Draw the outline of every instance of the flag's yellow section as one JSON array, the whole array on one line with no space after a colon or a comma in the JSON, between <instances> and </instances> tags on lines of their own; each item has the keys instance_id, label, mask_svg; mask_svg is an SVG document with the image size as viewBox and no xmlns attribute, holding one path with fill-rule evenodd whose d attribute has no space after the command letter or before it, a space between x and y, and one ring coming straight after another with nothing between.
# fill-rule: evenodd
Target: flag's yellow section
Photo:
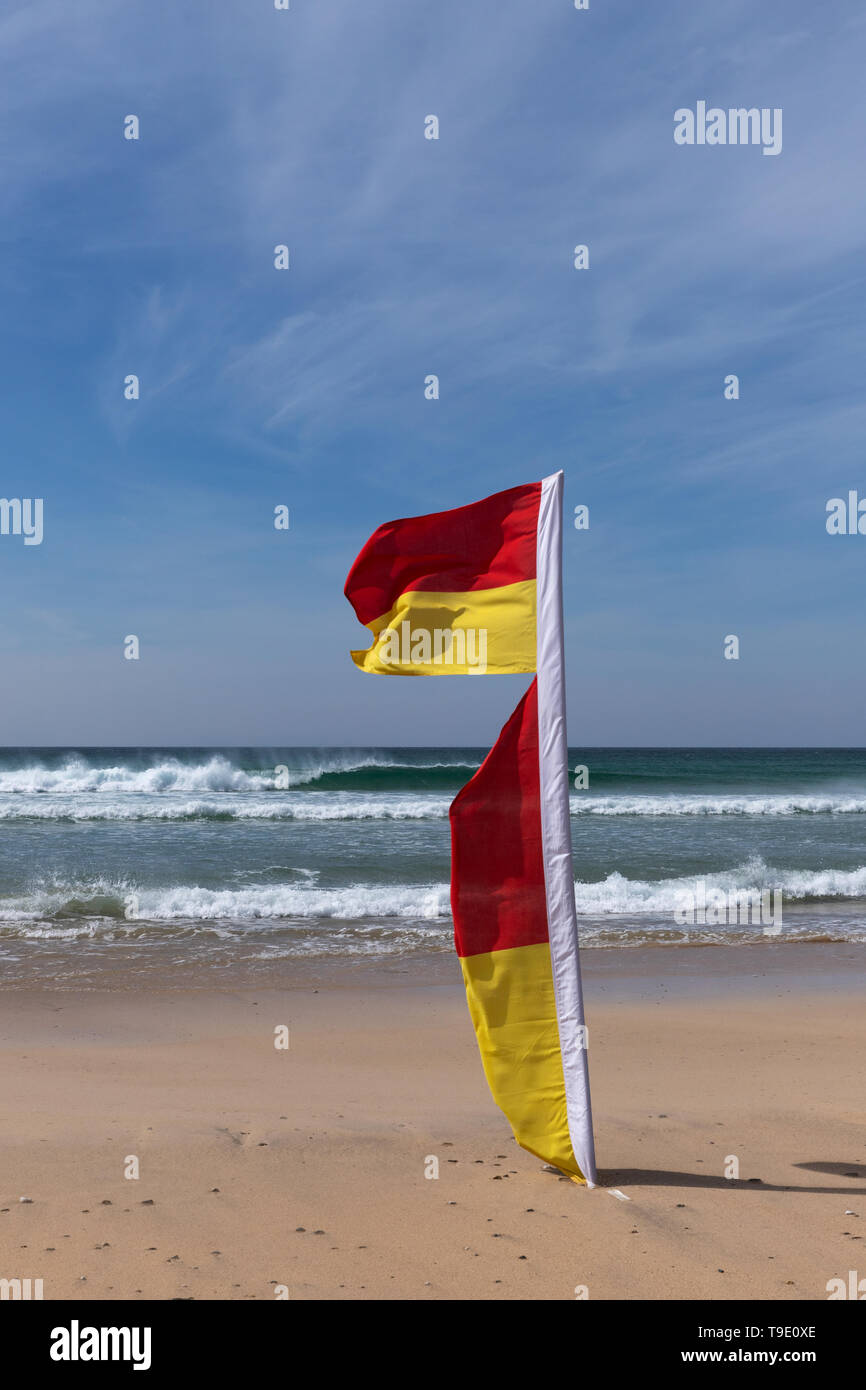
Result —
<instances>
[{"instance_id":1,"label":"flag's yellow section","mask_svg":"<svg viewBox=\"0 0 866 1390\"><path fill-rule=\"evenodd\" d=\"M575 1159L568 1124L565 1089L549 942L539 943L460 958L470 1012L476 1033L485 1073L494 1099L506 1114L520 1146L582 1183L584 1179Z\"/></svg>"},{"instance_id":2,"label":"flag's yellow section","mask_svg":"<svg viewBox=\"0 0 866 1390\"><path fill-rule=\"evenodd\" d=\"M536 668L536 581L532 579L494 588L478 589L465 592L436 592L414 589L404 591L389 612L367 623L376 640L369 649L350 653L357 666L368 673L414 675L530 673Z\"/></svg>"}]
</instances>

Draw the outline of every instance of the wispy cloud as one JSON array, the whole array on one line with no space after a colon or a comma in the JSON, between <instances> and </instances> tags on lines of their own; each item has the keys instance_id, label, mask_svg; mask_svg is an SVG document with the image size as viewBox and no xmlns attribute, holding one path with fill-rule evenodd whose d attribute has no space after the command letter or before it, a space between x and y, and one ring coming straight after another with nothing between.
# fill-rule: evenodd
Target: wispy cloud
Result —
<instances>
[{"instance_id":1,"label":"wispy cloud","mask_svg":"<svg viewBox=\"0 0 866 1390\"><path fill-rule=\"evenodd\" d=\"M268 614L279 591L289 626L312 605L342 644L341 572L368 528L384 517L456 503L557 466L592 507L593 570L568 599L586 621L618 612L622 667L646 645L641 593L699 626L712 594L706 567L748 565L758 620L769 630L842 564L848 585L831 600L841 621L859 605L856 575L809 528L823 490L857 485L862 433L861 255L866 209L859 167L866 126L859 19L797 0L574 9L560 0L442 0L436 7L299 0L285 13L239 0L119 6L105 0L8 5L0 21L0 204L5 240L0 279L7 331L0 355L7 390L0 416L13 464L53 495L51 522L69 529L46 540L31 620L7 616L10 642L49 643L50 593L84 641L112 629L152 575L147 621L174 634L187 621L191 668L212 662L212 610L223 606L228 641L241 640L239 593L252 614ZM672 139L674 109L697 101L784 108L784 150L775 160L749 148L677 148ZM633 707L629 738L640 741L642 706L663 729L676 681L660 667ZM257 528L278 500L297 509L298 529L281 552ZM353 683L344 703L347 719L371 696ZM741 400L722 401L723 376L741 375ZM6 574L31 584L20 557L2 556ZM141 141L122 139L126 114L141 116ZM590 270L572 269L572 247L590 245ZM272 268L277 243L291 246L291 271ZM122 399L128 372L141 377L141 400ZM118 580L97 596L100 555ZM441 400L424 402L426 374L440 376ZM423 139L424 116L440 117L440 141ZM244 717L236 690L219 718ZM349 729L316 730L316 739L356 737Z\"/></svg>"}]
</instances>

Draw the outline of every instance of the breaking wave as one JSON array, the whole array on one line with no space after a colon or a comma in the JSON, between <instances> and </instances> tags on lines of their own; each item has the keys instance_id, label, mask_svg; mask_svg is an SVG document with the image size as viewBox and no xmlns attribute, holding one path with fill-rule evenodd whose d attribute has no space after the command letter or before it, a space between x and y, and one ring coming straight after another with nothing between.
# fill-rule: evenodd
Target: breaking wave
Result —
<instances>
[{"instance_id":1,"label":"breaking wave","mask_svg":"<svg viewBox=\"0 0 866 1390\"><path fill-rule=\"evenodd\" d=\"M436 885L350 885L342 887L317 887L306 875L300 882L214 889L193 885L138 889L131 883L108 883L100 880L47 887L22 897L0 900L0 928L87 918L110 918L128 923L132 927L141 922L198 921L253 921L324 918L345 920L402 918L415 921L449 917L449 887Z\"/></svg>"},{"instance_id":2,"label":"breaking wave","mask_svg":"<svg viewBox=\"0 0 866 1390\"><path fill-rule=\"evenodd\" d=\"M272 766L240 767L226 754L215 754L200 761L185 761L182 757L164 754L138 765L133 761L94 765L82 754L68 755L57 767L44 760L0 769L0 795L65 795L120 792L129 794L254 792L316 786L352 790L387 790L389 782L397 790L439 781L450 783L468 779L479 765L478 760L401 759L383 754L335 750L325 754L295 750L288 754L275 749Z\"/></svg>"},{"instance_id":3,"label":"breaking wave","mask_svg":"<svg viewBox=\"0 0 866 1390\"><path fill-rule=\"evenodd\" d=\"M655 817L676 816L786 817L801 815L866 815L866 796L854 795L787 794L691 795L680 794L631 796L624 794L614 796L596 797L584 793L571 796L571 815L589 815L618 817L633 816Z\"/></svg>"},{"instance_id":4,"label":"breaking wave","mask_svg":"<svg viewBox=\"0 0 866 1390\"><path fill-rule=\"evenodd\" d=\"M0 774L0 821L184 821L201 820L274 821L443 820L456 790L400 791L321 790L316 786L274 789L272 775L245 773L215 758L212 764L178 770L164 764L133 774L121 769L88 769L74 778L68 769L62 788L50 789L46 781L61 774L31 769L29 780L17 773L19 785L11 795L8 783L12 774ZM866 814L866 797L850 796L618 796L597 797L576 793L571 796L572 817L635 818L694 817L788 818L799 816L853 816Z\"/></svg>"},{"instance_id":5,"label":"breaking wave","mask_svg":"<svg viewBox=\"0 0 866 1390\"><path fill-rule=\"evenodd\" d=\"M683 894L696 892L701 883L706 891L753 893L781 891L785 903L813 903L866 899L866 865L850 870L831 869L811 870L773 868L759 858L753 858L730 870L651 881L628 879L616 871L597 883L576 882L575 889L578 913L582 915L629 915L638 913L671 914L683 905Z\"/></svg>"},{"instance_id":6,"label":"breaking wave","mask_svg":"<svg viewBox=\"0 0 866 1390\"><path fill-rule=\"evenodd\" d=\"M374 798L360 793L326 793L311 792L291 797L276 792L264 797L258 794L242 798L233 794L189 799L168 795L158 798L139 797L119 798L104 794L83 793L47 800L31 796L0 800L0 821L188 821L203 820L226 821L294 821L317 822L369 820L439 820L447 816L450 797L389 794Z\"/></svg>"},{"instance_id":7,"label":"breaking wave","mask_svg":"<svg viewBox=\"0 0 866 1390\"><path fill-rule=\"evenodd\" d=\"M448 884L356 884L337 887L320 887L311 871L297 869L298 881L215 889L192 884L138 889L134 882L85 881L39 887L25 896L0 900L0 922L7 927L34 920L106 917L134 921L243 921L322 918L346 920L401 918L418 921L450 917ZM805 870L773 868L755 857L732 870L644 882L614 872L598 882L575 882L577 912L582 916L654 914L670 916L683 903L683 894L698 889L757 893L780 890L786 903L811 903L866 899L866 865L852 870Z\"/></svg>"}]
</instances>

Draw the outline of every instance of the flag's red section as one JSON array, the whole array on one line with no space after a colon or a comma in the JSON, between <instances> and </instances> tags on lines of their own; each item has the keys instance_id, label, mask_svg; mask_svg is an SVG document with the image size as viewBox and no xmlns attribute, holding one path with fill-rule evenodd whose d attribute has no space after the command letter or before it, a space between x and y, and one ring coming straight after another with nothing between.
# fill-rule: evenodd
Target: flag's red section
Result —
<instances>
[{"instance_id":1,"label":"flag's red section","mask_svg":"<svg viewBox=\"0 0 866 1390\"><path fill-rule=\"evenodd\" d=\"M548 941L548 926L541 832L537 700L537 685L535 680L502 730L496 744L472 780L458 794L451 806L452 860L451 896L457 954L464 957Z\"/></svg>"},{"instance_id":2,"label":"flag's red section","mask_svg":"<svg viewBox=\"0 0 866 1390\"><path fill-rule=\"evenodd\" d=\"M513 488L460 508L386 523L375 531L358 556L346 580L345 593L364 626L390 612L401 593L409 590L462 593L473 590L495 588L536 578L537 523L542 484L534 483Z\"/></svg>"}]
</instances>

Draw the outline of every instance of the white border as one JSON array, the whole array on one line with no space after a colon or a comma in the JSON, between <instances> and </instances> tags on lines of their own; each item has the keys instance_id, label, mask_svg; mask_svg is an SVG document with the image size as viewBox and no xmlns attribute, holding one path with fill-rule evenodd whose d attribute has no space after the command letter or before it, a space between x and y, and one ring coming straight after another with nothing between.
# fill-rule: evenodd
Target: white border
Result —
<instances>
[{"instance_id":1,"label":"white border","mask_svg":"<svg viewBox=\"0 0 866 1390\"><path fill-rule=\"evenodd\" d=\"M537 536L537 681L541 823L549 935L558 1027L565 1085L568 1127L576 1160L588 1186L594 1187L597 1181L587 1059L571 843L565 694L561 554L563 471L542 480Z\"/></svg>"}]
</instances>

